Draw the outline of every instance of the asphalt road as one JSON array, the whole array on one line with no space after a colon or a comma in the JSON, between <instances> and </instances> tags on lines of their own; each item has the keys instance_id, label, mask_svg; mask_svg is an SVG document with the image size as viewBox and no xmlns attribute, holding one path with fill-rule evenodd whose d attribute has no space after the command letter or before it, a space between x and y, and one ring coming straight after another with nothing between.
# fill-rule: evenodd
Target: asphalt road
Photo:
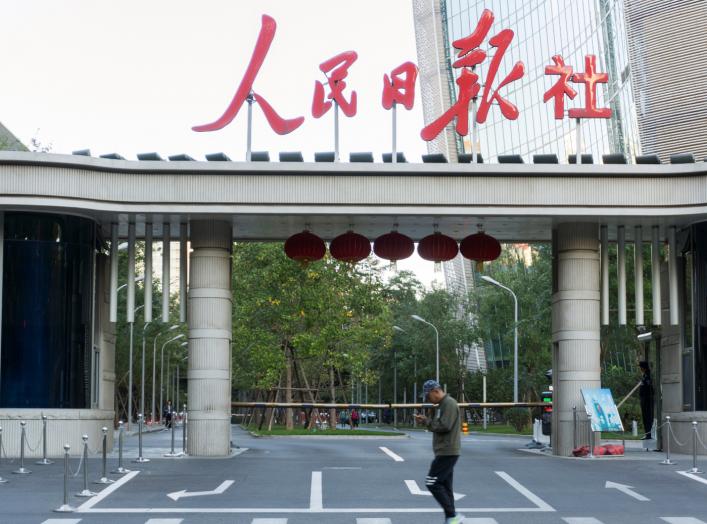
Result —
<instances>
[{"instance_id":1,"label":"asphalt road","mask_svg":"<svg viewBox=\"0 0 707 524\"><path fill-rule=\"evenodd\" d=\"M105 488L91 483L89 489L102 490L98 496L82 500L73 495L82 489L82 474L70 479L70 503L80 510L69 514L52 513L62 502L63 464L40 466L28 462L32 475L11 475L18 463L1 462L0 475L11 482L0 484L0 523L37 524L147 523L152 524L228 523L235 524L431 524L444 522L442 513L423 487L431 455L431 435L419 431L402 438L254 438L235 427L233 438L237 454L227 459L160 458L170 445L167 432L145 435L145 455L153 459L127 475L109 475L119 481ZM661 455L636 450L626 458L594 459L563 459L520 450L527 440L512 437L472 435L463 439L463 453L455 472L455 491L459 493L458 508L472 524L636 524L640 523L707 524L707 475L689 477L679 473L692 467L689 457L676 457L677 466L660 466ZM128 438L125 465L130 468L139 466L130 462L136 455L135 437ZM100 477L100 460L89 459L89 482ZM109 469L116 468L116 459L109 458ZM633 487L629 489L620 486L606 487L607 482ZM79 460L71 459L71 468L75 472Z\"/></svg>"}]
</instances>

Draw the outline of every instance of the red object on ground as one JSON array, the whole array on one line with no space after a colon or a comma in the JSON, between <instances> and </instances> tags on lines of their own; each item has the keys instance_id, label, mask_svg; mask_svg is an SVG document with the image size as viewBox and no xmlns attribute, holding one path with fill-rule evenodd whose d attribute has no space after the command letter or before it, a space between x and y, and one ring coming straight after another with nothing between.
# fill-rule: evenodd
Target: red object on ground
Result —
<instances>
[{"instance_id":1,"label":"red object on ground","mask_svg":"<svg viewBox=\"0 0 707 524\"><path fill-rule=\"evenodd\" d=\"M374 242L374 253L380 258L394 262L410 257L414 251L414 244L411 238L396 231L392 231L379 237Z\"/></svg>"},{"instance_id":2,"label":"red object on ground","mask_svg":"<svg viewBox=\"0 0 707 524\"><path fill-rule=\"evenodd\" d=\"M477 262L477 270L481 271L483 266L483 262L493 261L499 257L501 253L501 246L497 239L483 232L479 232L468 236L461 241L460 246L460 252L464 257Z\"/></svg>"},{"instance_id":3,"label":"red object on ground","mask_svg":"<svg viewBox=\"0 0 707 524\"><path fill-rule=\"evenodd\" d=\"M285 252L288 257L299 262L307 263L322 259L326 252L326 247L324 241L319 237L306 230L289 237L286 241L284 247Z\"/></svg>"},{"instance_id":4,"label":"red object on ground","mask_svg":"<svg viewBox=\"0 0 707 524\"><path fill-rule=\"evenodd\" d=\"M605 455L620 456L624 456L625 449L623 445L608 444L601 446L594 446L594 456L601 456ZM584 457L589 455L590 447L586 445L574 449L572 453L574 457Z\"/></svg>"},{"instance_id":5,"label":"red object on ground","mask_svg":"<svg viewBox=\"0 0 707 524\"><path fill-rule=\"evenodd\" d=\"M335 259L351 263L356 263L362 261L370 255L371 249L370 241L364 236L349 230L348 232L338 236L332 241L329 247L330 254Z\"/></svg>"},{"instance_id":6,"label":"red object on ground","mask_svg":"<svg viewBox=\"0 0 707 524\"><path fill-rule=\"evenodd\" d=\"M457 256L459 249L456 241L452 238L439 232L436 232L425 237L419 242L417 250L419 256L425 260L432 261L436 263L448 261L453 259Z\"/></svg>"}]
</instances>

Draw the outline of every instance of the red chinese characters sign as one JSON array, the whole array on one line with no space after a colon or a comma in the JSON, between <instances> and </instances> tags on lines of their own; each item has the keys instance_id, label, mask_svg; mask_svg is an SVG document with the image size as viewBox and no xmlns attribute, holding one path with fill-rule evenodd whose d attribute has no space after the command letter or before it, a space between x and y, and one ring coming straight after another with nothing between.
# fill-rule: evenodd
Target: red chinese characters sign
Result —
<instances>
[{"instance_id":1,"label":"red chinese characters sign","mask_svg":"<svg viewBox=\"0 0 707 524\"><path fill-rule=\"evenodd\" d=\"M452 42L457 54L452 66L460 72L456 80L458 91L455 103L421 131L421 137L428 141L435 139L454 120L456 132L462 136L468 133L470 108L473 104L476 123L485 123L493 105L497 105L501 115L506 119L515 120L520 116L520 109L503 94L509 84L521 80L526 72L523 62L517 61L506 76L497 82L499 68L514 38L514 31L503 29L488 39L488 48L481 48L491 31L494 20L493 12L484 10L476 27L470 35ZM260 31L249 63L233 98L221 117L210 123L193 127L193 131L217 131L232 122L245 102L259 104L271 128L278 134L287 134L299 128L306 119L302 116L285 119L254 88L258 74L265 61L276 32L276 21L269 16L263 14ZM574 100L578 93L572 84L584 86L584 107L568 109L569 118L611 118L612 109L598 107L597 96L598 84L608 83L608 74L597 72L596 57L590 54L585 57L584 72L573 72L573 67L566 65L562 56L556 55L552 57L553 64L545 67L545 75L558 76L557 81L544 93L543 102L553 101L555 119L563 119L565 114L565 97ZM315 81L311 112L313 118L321 118L334 106L350 118L357 114L358 93L349 87L346 80L350 69L358 59L356 51L344 51L322 62L319 67L327 82ZM381 101L384 109L390 109L399 103L409 110L413 108L418 68L413 62L405 62L384 75ZM482 83L476 70L488 60Z\"/></svg>"}]
</instances>

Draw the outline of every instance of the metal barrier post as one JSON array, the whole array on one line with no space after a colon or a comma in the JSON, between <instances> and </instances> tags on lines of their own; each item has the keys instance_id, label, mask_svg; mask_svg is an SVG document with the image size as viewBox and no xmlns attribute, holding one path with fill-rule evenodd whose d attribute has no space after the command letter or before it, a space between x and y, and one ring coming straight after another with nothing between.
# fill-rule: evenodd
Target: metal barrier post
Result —
<instances>
[{"instance_id":1,"label":"metal barrier post","mask_svg":"<svg viewBox=\"0 0 707 524\"><path fill-rule=\"evenodd\" d=\"M83 490L75 495L78 497L82 497L86 498L95 496L97 494L88 489L88 474L87 470L88 456L88 435L83 434L82 439L84 443L83 448Z\"/></svg>"},{"instance_id":2,"label":"metal barrier post","mask_svg":"<svg viewBox=\"0 0 707 524\"><path fill-rule=\"evenodd\" d=\"M698 429L698 425L697 421L692 421L693 433L693 466L689 472L695 474L701 474L704 472L697 468L696 460L697 454Z\"/></svg>"},{"instance_id":3,"label":"metal barrier post","mask_svg":"<svg viewBox=\"0 0 707 524\"><path fill-rule=\"evenodd\" d=\"M43 458L35 463L38 465L46 465L53 464L53 461L47 459L47 416L42 414L43 430Z\"/></svg>"},{"instance_id":4,"label":"metal barrier post","mask_svg":"<svg viewBox=\"0 0 707 524\"><path fill-rule=\"evenodd\" d=\"M114 480L108 479L107 476L107 428L103 426L102 431L102 477L98 480L94 481L94 484L109 484L114 483Z\"/></svg>"},{"instance_id":5,"label":"metal barrier post","mask_svg":"<svg viewBox=\"0 0 707 524\"><path fill-rule=\"evenodd\" d=\"M186 456L187 448L186 450L187 428L187 405L183 404L182 427L183 430L182 435L182 453Z\"/></svg>"},{"instance_id":6,"label":"metal barrier post","mask_svg":"<svg viewBox=\"0 0 707 524\"><path fill-rule=\"evenodd\" d=\"M666 423L668 430L667 429L666 450L666 458L660 464L667 465L673 465L676 463L670 459L670 449L671 425L671 417L666 415Z\"/></svg>"},{"instance_id":7,"label":"metal barrier post","mask_svg":"<svg viewBox=\"0 0 707 524\"><path fill-rule=\"evenodd\" d=\"M142 437L144 418L143 414L138 414L138 436L139 452L139 456L132 462L139 463L145 463L151 460L143 457L143 452Z\"/></svg>"},{"instance_id":8,"label":"metal barrier post","mask_svg":"<svg viewBox=\"0 0 707 524\"><path fill-rule=\"evenodd\" d=\"M20 468L12 473L16 474L29 474L32 472L24 467L25 450L26 432L26 424L25 420L20 422L21 428L20 456Z\"/></svg>"},{"instance_id":9,"label":"metal barrier post","mask_svg":"<svg viewBox=\"0 0 707 524\"><path fill-rule=\"evenodd\" d=\"M116 470L112 471L112 473L117 474L125 474L131 471L123 467L123 441L124 437L123 426L123 421L119 421L118 451L118 466Z\"/></svg>"},{"instance_id":10,"label":"metal barrier post","mask_svg":"<svg viewBox=\"0 0 707 524\"><path fill-rule=\"evenodd\" d=\"M577 449L578 445L577 434L577 410L576 406L573 406L572 410L573 416L573 449Z\"/></svg>"},{"instance_id":11,"label":"metal barrier post","mask_svg":"<svg viewBox=\"0 0 707 524\"><path fill-rule=\"evenodd\" d=\"M175 453L175 442L176 420L175 413L173 410L170 414L171 420L171 451L163 455L165 457L180 457L184 454L181 452Z\"/></svg>"},{"instance_id":12,"label":"metal barrier post","mask_svg":"<svg viewBox=\"0 0 707 524\"><path fill-rule=\"evenodd\" d=\"M2 442L2 428L0 425L0 461L1 463L3 449ZM7 481L9 480L4 479L0 476L0 484L9 482Z\"/></svg>"},{"instance_id":13,"label":"metal barrier post","mask_svg":"<svg viewBox=\"0 0 707 524\"><path fill-rule=\"evenodd\" d=\"M70 445L65 443L64 448L64 486L63 505L58 508L54 509L54 512L74 512L75 508L69 505L68 500L68 489L69 467L69 455Z\"/></svg>"},{"instance_id":14,"label":"metal barrier post","mask_svg":"<svg viewBox=\"0 0 707 524\"><path fill-rule=\"evenodd\" d=\"M595 436L594 432L591 427L591 421L590 424L590 428L589 439L590 445L589 458L595 458L593 451L594 451L594 444Z\"/></svg>"}]
</instances>

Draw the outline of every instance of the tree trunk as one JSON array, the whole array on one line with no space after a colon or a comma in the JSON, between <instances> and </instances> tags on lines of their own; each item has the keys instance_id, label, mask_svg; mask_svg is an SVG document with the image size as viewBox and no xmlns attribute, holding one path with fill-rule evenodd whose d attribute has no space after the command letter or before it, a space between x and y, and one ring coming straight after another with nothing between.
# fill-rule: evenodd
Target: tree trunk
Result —
<instances>
[{"instance_id":1,"label":"tree trunk","mask_svg":"<svg viewBox=\"0 0 707 524\"><path fill-rule=\"evenodd\" d=\"M336 396L335 379L334 368L332 364L329 369L329 384L331 400L332 403L336 403ZM337 426L337 416L335 408L331 408L329 413L330 427L331 429L335 430Z\"/></svg>"},{"instance_id":2,"label":"tree trunk","mask_svg":"<svg viewBox=\"0 0 707 524\"><path fill-rule=\"evenodd\" d=\"M286 342L284 346L286 360L285 401L287 403L292 403L293 401L292 389L293 385L292 380L293 379L292 372L292 352L288 342ZM286 412L285 421L287 430L291 430L294 428L293 413L292 408L287 407Z\"/></svg>"},{"instance_id":3,"label":"tree trunk","mask_svg":"<svg viewBox=\"0 0 707 524\"><path fill-rule=\"evenodd\" d=\"M275 411L276 408L272 408L270 412L270 414L268 424L268 431L271 432L272 428ZM278 382L278 386L276 391L275 394L274 402L277 403L279 399L280 391L282 380L282 374L281 374Z\"/></svg>"}]
</instances>

